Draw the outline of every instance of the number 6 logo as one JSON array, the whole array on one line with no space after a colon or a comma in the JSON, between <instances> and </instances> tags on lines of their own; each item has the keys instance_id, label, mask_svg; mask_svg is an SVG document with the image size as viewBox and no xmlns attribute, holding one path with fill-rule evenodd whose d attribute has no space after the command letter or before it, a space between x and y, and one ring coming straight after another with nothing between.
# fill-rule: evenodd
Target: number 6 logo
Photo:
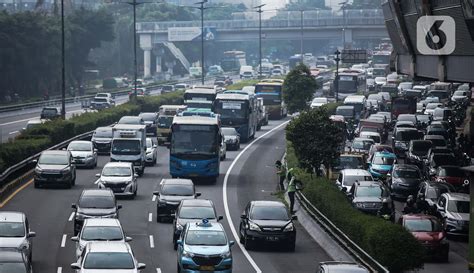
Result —
<instances>
[{"instance_id":1,"label":"number 6 logo","mask_svg":"<svg viewBox=\"0 0 474 273\"><path fill-rule=\"evenodd\" d=\"M453 18L449 16L421 16L417 22L417 48L420 53L424 55L448 55L453 53L455 49L456 33L455 22Z\"/></svg>"}]
</instances>

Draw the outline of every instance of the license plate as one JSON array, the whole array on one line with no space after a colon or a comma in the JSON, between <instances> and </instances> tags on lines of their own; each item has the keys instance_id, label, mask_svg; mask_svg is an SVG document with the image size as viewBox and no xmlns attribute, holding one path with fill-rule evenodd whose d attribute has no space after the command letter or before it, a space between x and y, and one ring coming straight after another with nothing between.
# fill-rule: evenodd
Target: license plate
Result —
<instances>
[{"instance_id":1,"label":"license plate","mask_svg":"<svg viewBox=\"0 0 474 273\"><path fill-rule=\"evenodd\" d=\"M214 271L214 266L200 266L200 268L199 266L200 270L205 271Z\"/></svg>"},{"instance_id":2,"label":"license plate","mask_svg":"<svg viewBox=\"0 0 474 273\"><path fill-rule=\"evenodd\" d=\"M278 237L272 236L267 236L266 239L268 241L277 241L280 239Z\"/></svg>"},{"instance_id":3,"label":"license plate","mask_svg":"<svg viewBox=\"0 0 474 273\"><path fill-rule=\"evenodd\" d=\"M195 173L191 173L190 175L189 173L189 177L195 177L199 176L199 175Z\"/></svg>"}]
</instances>

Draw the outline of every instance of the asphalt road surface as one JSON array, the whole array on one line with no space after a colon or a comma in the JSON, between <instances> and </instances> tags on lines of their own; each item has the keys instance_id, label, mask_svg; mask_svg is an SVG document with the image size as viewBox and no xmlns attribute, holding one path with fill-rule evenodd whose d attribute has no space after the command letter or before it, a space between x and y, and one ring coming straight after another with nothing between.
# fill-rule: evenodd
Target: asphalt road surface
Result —
<instances>
[{"instance_id":1,"label":"asphalt road surface","mask_svg":"<svg viewBox=\"0 0 474 273\"><path fill-rule=\"evenodd\" d=\"M262 128L257 135L257 140L247 148L243 144L240 151L227 152L227 159L221 163L221 174L216 184L196 183L197 191L202 192L201 198L214 200L219 215L224 215L223 223L230 239L237 243L233 248L234 272L240 273L259 272L271 272L292 273L315 272L318 262L330 260L326 252L319 246L301 226L297 224L297 236L296 251L293 253L275 250L273 246L264 246L253 251L246 252L233 235L232 226L237 231L241 213L248 201L259 199L272 200L277 198L272 193L276 190L277 182L273 163L284 154L284 121L271 121L269 125ZM35 189L30 185L16 195L2 210L24 211L29 219L31 229L37 233L34 243L33 261L35 272L73 272L69 265L75 261L75 244L70 241L73 231L71 203L76 202L82 190L86 188L94 188L95 176L109 160L109 156L100 156L98 167L94 169L78 169L76 186L71 189ZM124 207L120 212L120 220L127 235L133 237L131 244L138 260L147 264L147 269L142 272L176 272L177 257L172 245L172 223L156 223L156 204L153 200L152 192L156 189L161 179L170 177L168 163L169 153L166 148L160 147L158 163L155 167L147 167L144 175L139 178L138 197L133 200L117 200Z\"/></svg>"}]
</instances>

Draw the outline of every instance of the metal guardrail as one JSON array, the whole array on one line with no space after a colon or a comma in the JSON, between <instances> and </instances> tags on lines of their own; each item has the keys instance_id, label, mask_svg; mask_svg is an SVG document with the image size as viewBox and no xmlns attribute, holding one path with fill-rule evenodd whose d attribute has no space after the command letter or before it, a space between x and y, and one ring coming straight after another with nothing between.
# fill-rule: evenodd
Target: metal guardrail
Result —
<instances>
[{"instance_id":1,"label":"metal guardrail","mask_svg":"<svg viewBox=\"0 0 474 273\"><path fill-rule=\"evenodd\" d=\"M308 213L329 235L335 239L335 241L360 263L372 272L375 273L389 273L389 271L382 265L366 252L354 242L322 213L313 205L310 202L301 192L297 192L296 196L298 200L302 206Z\"/></svg>"}]
</instances>

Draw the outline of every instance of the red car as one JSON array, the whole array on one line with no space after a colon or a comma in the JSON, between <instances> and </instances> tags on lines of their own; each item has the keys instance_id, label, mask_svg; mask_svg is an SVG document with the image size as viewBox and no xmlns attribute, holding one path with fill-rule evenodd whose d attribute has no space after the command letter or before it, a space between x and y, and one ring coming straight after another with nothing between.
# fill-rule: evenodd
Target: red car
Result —
<instances>
[{"instance_id":1,"label":"red car","mask_svg":"<svg viewBox=\"0 0 474 273\"><path fill-rule=\"evenodd\" d=\"M456 187L457 188L463 185L464 181L468 178L464 172L460 167L456 166L450 166L442 165L444 166L439 166L436 170L435 177L434 175L434 180L438 182L445 182L450 184Z\"/></svg>"},{"instance_id":2,"label":"red car","mask_svg":"<svg viewBox=\"0 0 474 273\"><path fill-rule=\"evenodd\" d=\"M399 223L405 228L422 244L426 251L427 256L439 259L445 262L449 262L449 243L446 238L446 234L439 220L434 216L422 214L409 214L399 217Z\"/></svg>"}]
</instances>

